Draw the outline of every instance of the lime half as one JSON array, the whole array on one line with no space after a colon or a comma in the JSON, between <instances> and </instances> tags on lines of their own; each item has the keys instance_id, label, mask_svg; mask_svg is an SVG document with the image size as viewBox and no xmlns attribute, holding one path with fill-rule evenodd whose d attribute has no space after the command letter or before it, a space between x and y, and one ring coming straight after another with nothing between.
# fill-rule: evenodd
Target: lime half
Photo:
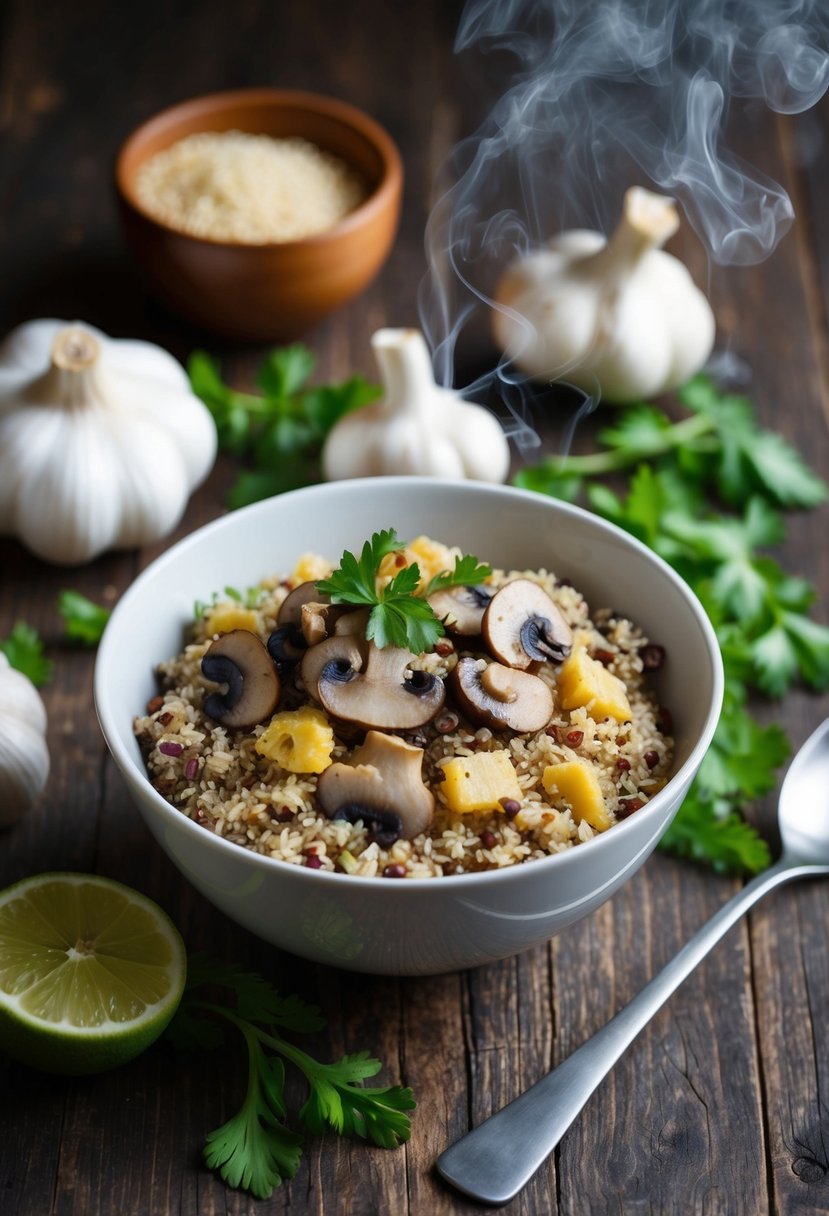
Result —
<instances>
[{"instance_id":1,"label":"lime half","mask_svg":"<svg viewBox=\"0 0 829 1216\"><path fill-rule=\"evenodd\" d=\"M113 1068L138 1055L160 1035L178 1006L186 978L186 952L180 935L166 914L148 898L124 885L102 877L67 873L48 873L28 878L0 892L0 1048L23 1063L48 1071L72 1074L90 1073Z\"/></svg>"}]
</instances>

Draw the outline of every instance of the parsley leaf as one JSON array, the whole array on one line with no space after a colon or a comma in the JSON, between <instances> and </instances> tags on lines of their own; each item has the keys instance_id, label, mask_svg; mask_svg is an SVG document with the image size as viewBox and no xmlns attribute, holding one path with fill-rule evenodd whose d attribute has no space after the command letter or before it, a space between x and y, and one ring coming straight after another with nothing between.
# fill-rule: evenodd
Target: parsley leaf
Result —
<instances>
[{"instance_id":1,"label":"parsley leaf","mask_svg":"<svg viewBox=\"0 0 829 1216\"><path fill-rule=\"evenodd\" d=\"M598 433L602 449L591 454L544 461L519 473L518 484L573 501L581 493L593 510L630 532L668 561L696 592L717 631L726 670L726 694L720 723L691 791L663 841L664 846L735 872L754 872L768 862L768 848L738 813L747 803L774 788L776 772L788 753L788 742L779 727L762 727L745 708L750 689L777 698L799 679L814 690L829 689L829 628L806 615L816 596L809 583L786 573L768 551L785 538L784 509L812 507L826 498L828 489L781 436L759 427L753 405L745 396L720 391L707 376L696 376L676 396L691 413L677 422L653 405L638 404L620 413L614 424ZM618 489L619 474L627 475L626 488ZM613 488L604 478L616 476Z\"/></svg>"},{"instance_id":2,"label":"parsley leaf","mask_svg":"<svg viewBox=\"0 0 829 1216\"><path fill-rule=\"evenodd\" d=\"M354 1134L390 1149L409 1139L411 1127L407 1112L416 1106L410 1089L401 1086L365 1087L362 1081L379 1073L382 1064L364 1051L345 1056L331 1064L322 1063L277 1033L282 1029L303 1033L324 1027L318 1009L295 996L283 997L262 976L194 954L188 958L188 976L183 999L166 1033L176 1046L212 1049L224 1043L223 1022L240 1031L248 1055L247 1086L241 1108L221 1126L207 1135L204 1156L209 1167L216 1170L229 1186L250 1191L255 1197L266 1199L283 1180L295 1176L301 1159L303 1137L288 1126L284 1060L298 1068L309 1085L309 1095L298 1115L312 1133L320 1134L331 1129L341 1134ZM231 1004L220 1004L203 998L200 991L208 987L226 989L232 993Z\"/></svg>"},{"instance_id":3,"label":"parsley leaf","mask_svg":"<svg viewBox=\"0 0 829 1216\"><path fill-rule=\"evenodd\" d=\"M302 1152L302 1137L288 1128L283 1121L285 1114L284 1091L284 1066L281 1060L265 1054L253 1031L241 1026L249 1052L248 1088L242 1107L231 1119L207 1135L204 1156L209 1168L218 1170L222 1178L231 1187L249 1190L256 1198L267 1199L283 1179L293 1177L298 1170Z\"/></svg>"},{"instance_id":4,"label":"parsley leaf","mask_svg":"<svg viewBox=\"0 0 829 1216\"><path fill-rule=\"evenodd\" d=\"M434 592L456 586L474 586L483 582L493 574L490 565L479 563L477 558L471 555L456 557L454 570L442 572L432 578L429 583L424 594L428 597Z\"/></svg>"},{"instance_id":5,"label":"parsley leaf","mask_svg":"<svg viewBox=\"0 0 829 1216\"><path fill-rule=\"evenodd\" d=\"M405 648L416 654L431 650L444 632L444 627L424 598L414 594L422 577L417 563L402 567L387 584L378 590L377 581L382 560L389 555L402 552L407 546L392 529L375 533L364 544L359 558L347 550L342 554L340 565L328 579L319 580L316 585L318 591L329 596L332 603L371 606L366 635L379 648L390 646Z\"/></svg>"},{"instance_id":6,"label":"parsley leaf","mask_svg":"<svg viewBox=\"0 0 829 1216\"><path fill-rule=\"evenodd\" d=\"M215 421L220 448L246 461L246 466L230 492L228 503L234 509L320 480L319 459L324 438L341 416L378 398L381 389L358 375L336 385L308 385L316 361L312 352L300 343L270 351L259 370L256 382L261 394L235 391L223 382L218 363L202 350L192 353L187 365L192 389L208 407Z\"/></svg>"},{"instance_id":7,"label":"parsley leaf","mask_svg":"<svg viewBox=\"0 0 829 1216\"><path fill-rule=\"evenodd\" d=\"M34 685L41 686L50 681L54 664L43 655L43 643L36 630L20 619L15 624L9 636L0 642L0 649L5 655L10 665L29 678Z\"/></svg>"},{"instance_id":8,"label":"parsley leaf","mask_svg":"<svg viewBox=\"0 0 829 1216\"><path fill-rule=\"evenodd\" d=\"M711 804L701 799L697 790L693 787L662 839L661 847L692 860L708 863L718 872L736 874L742 873L755 874L766 868L770 862L769 847L763 838L734 810L721 819L716 815Z\"/></svg>"},{"instance_id":9,"label":"parsley leaf","mask_svg":"<svg viewBox=\"0 0 829 1216\"><path fill-rule=\"evenodd\" d=\"M60 593L58 600L58 610L64 620L64 632L67 637L81 642L88 646L94 646L99 642L112 611L95 603L77 591L65 590Z\"/></svg>"}]
</instances>

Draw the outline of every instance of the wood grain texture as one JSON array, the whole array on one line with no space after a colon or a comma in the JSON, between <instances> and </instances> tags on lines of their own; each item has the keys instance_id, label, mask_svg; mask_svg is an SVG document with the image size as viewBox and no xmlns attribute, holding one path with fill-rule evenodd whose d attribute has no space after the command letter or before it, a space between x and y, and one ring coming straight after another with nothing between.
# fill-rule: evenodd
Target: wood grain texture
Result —
<instances>
[{"instance_id":1,"label":"wood grain texture","mask_svg":"<svg viewBox=\"0 0 829 1216\"><path fill-rule=\"evenodd\" d=\"M38 627L56 667L46 694L53 768L45 797L23 823L0 839L0 886L47 868L96 871L135 885L163 904L191 947L258 969L280 987L321 1004L329 1026L315 1041L323 1057L368 1047L385 1061L384 1079L412 1084L419 1101L411 1143L394 1153L328 1136L310 1142L297 1177L264 1203L230 1191L206 1170L199 1155L204 1135L232 1112L243 1085L241 1053L190 1060L162 1044L113 1075L76 1081L40 1076L0 1058L0 1212L5 1216L209 1216L291 1212L438 1216L482 1210L442 1185L432 1166L444 1147L563 1059L622 1006L737 887L734 882L657 855L603 908L545 947L465 974L406 980L365 977L310 964L265 946L204 903L154 844L107 757L91 704L92 656L63 642L55 598L64 585L112 603L142 568L176 538L221 513L235 469L225 457L193 499L174 536L138 553L109 555L70 572L47 567L10 540L0 540L0 637L21 617ZM493 95L491 78L467 65L460 73L450 50L461 4L427 0L416 6L310 1L302 6L251 0L120 4L10 1L5 8L0 64L0 326L37 316L81 317L113 333L158 340L180 358L207 341L152 301L119 244L111 187L111 163L121 138L150 112L189 95L250 83L310 88L346 97L381 119L402 147L407 175L400 237L388 264L365 295L308 335L322 377L373 371L367 340L375 327L414 321L417 285L424 271L423 230L434 201L438 171L455 142L476 127ZM598 1213L805 1213L829 1211L829 890L815 883L781 891L729 935L622 1059L545 1167L504 1211L517 1216ZM823 218L829 191L826 106L796 122L754 115L734 132L741 153L791 189L799 222L768 263L752 269L714 271L710 284L721 341L753 368L752 391L765 423L782 430L824 475L829 474L829 379L826 330L829 250ZM827 620L829 561L826 510L792 519L783 564L820 588L819 619ZM829 699L797 693L761 712L781 719L797 745L829 710ZM210 343L236 384L249 384L262 351ZM708 270L697 242L685 231L676 247L704 284ZM769 798L751 812L774 840L774 802ZM547 425L549 450L561 441L559 428Z\"/></svg>"}]
</instances>

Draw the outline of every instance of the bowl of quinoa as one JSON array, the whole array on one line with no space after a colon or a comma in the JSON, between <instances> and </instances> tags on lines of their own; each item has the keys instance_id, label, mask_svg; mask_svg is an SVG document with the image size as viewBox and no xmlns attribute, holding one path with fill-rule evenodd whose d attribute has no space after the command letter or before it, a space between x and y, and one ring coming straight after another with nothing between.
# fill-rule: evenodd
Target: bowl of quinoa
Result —
<instances>
[{"instance_id":1,"label":"bowl of quinoa","mask_svg":"<svg viewBox=\"0 0 829 1216\"><path fill-rule=\"evenodd\" d=\"M151 565L118 604L101 644L96 671L96 704L104 734L132 794L154 835L190 881L235 919L276 944L301 955L361 970L405 974L438 972L507 956L561 931L604 901L645 860L676 811L709 743L720 708L722 677L717 645L703 610L674 572L635 540L578 508L506 487L386 478L313 487L236 512L187 537ZM438 623L423 647L408 648L369 624L371 609L343 593L344 553L355 554L384 528L397 533L375 572L378 592L416 564L412 591ZM472 584L462 560L478 562Z\"/></svg>"}]
</instances>

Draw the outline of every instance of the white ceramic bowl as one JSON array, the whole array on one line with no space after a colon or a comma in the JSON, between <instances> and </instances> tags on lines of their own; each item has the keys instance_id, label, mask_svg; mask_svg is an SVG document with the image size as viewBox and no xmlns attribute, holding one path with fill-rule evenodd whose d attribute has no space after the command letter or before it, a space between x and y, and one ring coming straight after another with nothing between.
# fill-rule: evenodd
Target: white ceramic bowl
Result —
<instances>
[{"instance_id":1,"label":"white ceramic bowl","mask_svg":"<svg viewBox=\"0 0 829 1216\"><path fill-rule=\"evenodd\" d=\"M429 974L473 966L515 954L551 937L600 906L645 861L674 816L711 741L722 698L722 667L717 643L704 611L685 583L663 562L630 536L578 508L529 492L471 482L452 483L418 478L386 478L325 484L268 500L218 519L175 545L144 571L116 606L99 648L95 676L95 701L104 736L133 798L154 836L187 879L226 914L269 942L304 957L355 970L388 974ZM249 586L271 572L291 570L301 552L315 551L337 560L344 548L357 549L372 532L389 526L405 539L423 533L459 547L498 567L549 569L575 583L594 608L607 605L630 616L667 649L667 662L656 678L659 699L673 714L676 742L675 775L643 809L603 834L563 854L498 871L433 879L388 881L315 871L257 855L210 833L165 802L148 781L131 725L156 690L152 668L180 650L183 626L192 619L193 603L225 585Z\"/></svg>"}]
</instances>

